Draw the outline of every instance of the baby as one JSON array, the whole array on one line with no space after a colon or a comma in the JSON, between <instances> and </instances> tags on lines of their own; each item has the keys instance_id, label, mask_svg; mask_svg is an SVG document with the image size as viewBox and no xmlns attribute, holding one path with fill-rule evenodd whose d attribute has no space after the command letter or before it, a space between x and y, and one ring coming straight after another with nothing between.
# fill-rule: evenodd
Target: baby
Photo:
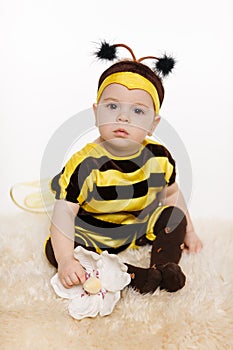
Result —
<instances>
[{"instance_id":1,"label":"baby","mask_svg":"<svg viewBox=\"0 0 233 350\"><path fill-rule=\"evenodd\" d=\"M159 287L173 293L185 285L185 276L178 264L184 249L190 252L198 252L202 247L202 243L196 234L182 194L176 181L176 168L175 161L167 148L150 138L160 121L159 113L164 97L164 89L161 76L167 75L172 69L175 63L173 58L165 56L161 58L149 56L138 59L127 45L121 44L110 45L104 41L96 54L98 58L112 60L117 59L117 48L122 47L130 52L132 59L119 60L104 71L100 77L98 87L97 102L92 105L100 137L86 145L69 159L61 172L52 179L52 188L56 196L51 227L51 236L47 239L45 247L46 256L53 266L57 267L60 280L67 289L74 285L86 282L85 271L78 260L74 258L74 248L79 245L99 253L104 250L116 254L126 249L135 248L148 244L152 246L151 251L150 268L143 268L127 264L131 279L130 285L141 293L153 292ZM141 62L149 58L156 62L153 69Z\"/></svg>"}]
</instances>

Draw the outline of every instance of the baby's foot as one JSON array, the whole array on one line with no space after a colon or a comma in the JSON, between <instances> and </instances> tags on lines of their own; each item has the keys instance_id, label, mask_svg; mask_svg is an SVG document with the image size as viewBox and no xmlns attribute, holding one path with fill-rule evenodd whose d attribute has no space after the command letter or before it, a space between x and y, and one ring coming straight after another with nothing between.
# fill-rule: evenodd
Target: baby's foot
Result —
<instances>
[{"instance_id":1,"label":"baby's foot","mask_svg":"<svg viewBox=\"0 0 233 350\"><path fill-rule=\"evenodd\" d=\"M186 279L186 278L179 265L175 263L167 263L162 265L158 265L157 268L161 273L162 277L162 280L160 284L160 289L164 289L168 291L169 292L175 292L180 289L184 287Z\"/></svg>"},{"instance_id":2,"label":"baby's foot","mask_svg":"<svg viewBox=\"0 0 233 350\"><path fill-rule=\"evenodd\" d=\"M149 269L148 274L147 280L145 284L142 288L140 292L143 293L153 293L159 286L161 282L162 278L161 272L154 266Z\"/></svg>"},{"instance_id":3,"label":"baby's foot","mask_svg":"<svg viewBox=\"0 0 233 350\"><path fill-rule=\"evenodd\" d=\"M125 264L129 267L127 272L131 275L131 281L130 286L134 288L134 289L142 294L147 293L153 293L158 287L162 279L161 273L160 272L156 267L146 268L137 267L127 264Z\"/></svg>"}]
</instances>

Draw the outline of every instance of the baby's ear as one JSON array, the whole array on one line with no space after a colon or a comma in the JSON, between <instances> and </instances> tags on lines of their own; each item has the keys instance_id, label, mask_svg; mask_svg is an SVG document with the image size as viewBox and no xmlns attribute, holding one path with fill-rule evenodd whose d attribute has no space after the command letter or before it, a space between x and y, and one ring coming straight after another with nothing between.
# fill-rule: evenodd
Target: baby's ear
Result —
<instances>
[{"instance_id":1,"label":"baby's ear","mask_svg":"<svg viewBox=\"0 0 233 350\"><path fill-rule=\"evenodd\" d=\"M93 107L92 105L93 109L93 110L95 117L95 126L97 126L97 103L93 103Z\"/></svg>"},{"instance_id":2,"label":"baby's ear","mask_svg":"<svg viewBox=\"0 0 233 350\"><path fill-rule=\"evenodd\" d=\"M148 136L152 136L152 135L154 131L158 125L161 119L162 118L158 115L157 114L154 118L154 122L153 120L150 130L148 132Z\"/></svg>"}]
</instances>

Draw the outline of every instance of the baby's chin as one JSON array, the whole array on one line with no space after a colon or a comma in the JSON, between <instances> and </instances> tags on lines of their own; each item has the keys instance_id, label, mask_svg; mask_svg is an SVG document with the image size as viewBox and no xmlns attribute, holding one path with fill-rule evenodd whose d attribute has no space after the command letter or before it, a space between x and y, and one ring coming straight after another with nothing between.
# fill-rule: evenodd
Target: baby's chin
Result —
<instances>
[{"instance_id":1,"label":"baby's chin","mask_svg":"<svg viewBox=\"0 0 233 350\"><path fill-rule=\"evenodd\" d=\"M138 152L142 144L137 142L136 141L129 138L125 138L117 137L106 141L102 140L101 145L109 152L114 155L121 157L129 156L134 154Z\"/></svg>"}]
</instances>

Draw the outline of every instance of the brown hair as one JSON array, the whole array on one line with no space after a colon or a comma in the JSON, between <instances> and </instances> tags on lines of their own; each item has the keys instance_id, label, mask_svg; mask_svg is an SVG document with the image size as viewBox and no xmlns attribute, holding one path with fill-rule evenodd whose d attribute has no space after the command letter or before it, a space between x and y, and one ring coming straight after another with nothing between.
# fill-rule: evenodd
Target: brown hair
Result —
<instances>
[{"instance_id":1,"label":"brown hair","mask_svg":"<svg viewBox=\"0 0 233 350\"><path fill-rule=\"evenodd\" d=\"M103 81L110 75L119 72L131 72L136 73L144 77L150 81L155 87L158 93L159 98L160 102L160 106L161 106L164 98L164 88L161 79L157 76L153 70L148 67L148 66L136 61L128 60L124 60L116 63L111 66L104 71L101 75L99 79L98 85L98 89L99 89Z\"/></svg>"}]
</instances>

